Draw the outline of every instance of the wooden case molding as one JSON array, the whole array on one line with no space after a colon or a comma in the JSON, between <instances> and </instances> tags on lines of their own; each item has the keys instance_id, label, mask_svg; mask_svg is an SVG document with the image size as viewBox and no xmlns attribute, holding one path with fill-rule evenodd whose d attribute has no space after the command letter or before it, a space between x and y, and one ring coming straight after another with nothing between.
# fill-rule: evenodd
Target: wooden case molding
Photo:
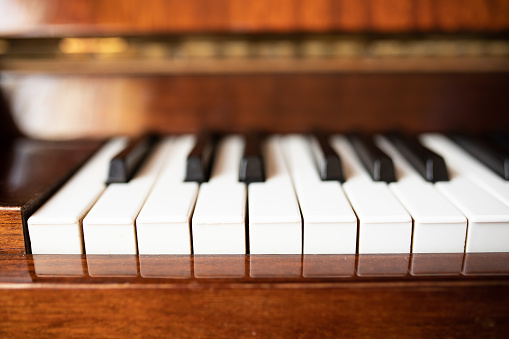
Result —
<instances>
[{"instance_id":1,"label":"wooden case molding","mask_svg":"<svg viewBox=\"0 0 509 339\"><path fill-rule=\"evenodd\" d=\"M358 32L465 32L477 31L500 32L509 30L509 0L504 0L331 0L299 1L289 0L194 0L190 1L170 0L166 1L152 0L144 1L142 5L136 0L92 0L70 1L49 0L43 2L36 0L3 0L0 4L3 8L0 12L0 35L27 35L32 36L136 34L207 32L325 32L335 31Z\"/></svg>"},{"instance_id":2,"label":"wooden case molding","mask_svg":"<svg viewBox=\"0 0 509 339\"><path fill-rule=\"evenodd\" d=\"M504 337L509 329L509 280L506 274L509 270L507 254L467 254L462 269L463 255L446 255L286 256L196 256L38 256L0 255L0 335L26 337L231 337L318 337L323 338L380 336L399 337ZM411 270L417 265L424 270L419 273ZM304 276L311 270L315 275ZM235 273L232 267L241 267Z\"/></svg>"}]
</instances>

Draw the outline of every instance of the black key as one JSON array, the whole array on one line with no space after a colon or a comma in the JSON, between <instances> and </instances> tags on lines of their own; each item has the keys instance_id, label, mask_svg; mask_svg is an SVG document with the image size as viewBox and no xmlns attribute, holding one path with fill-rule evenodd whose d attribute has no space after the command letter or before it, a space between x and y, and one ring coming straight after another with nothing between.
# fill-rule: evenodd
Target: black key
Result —
<instances>
[{"instance_id":1,"label":"black key","mask_svg":"<svg viewBox=\"0 0 509 339\"><path fill-rule=\"evenodd\" d=\"M391 158L388 156L376 146L372 137L356 133L347 135L359 157L374 181L395 182L395 172L393 163Z\"/></svg>"},{"instance_id":2,"label":"black key","mask_svg":"<svg viewBox=\"0 0 509 339\"><path fill-rule=\"evenodd\" d=\"M214 136L208 132L203 132L199 134L196 144L187 157L185 181L189 182L191 181L200 183L207 182L209 179L211 169L212 155L214 148Z\"/></svg>"},{"instance_id":3,"label":"black key","mask_svg":"<svg viewBox=\"0 0 509 339\"><path fill-rule=\"evenodd\" d=\"M107 184L116 183L126 183L132 178L146 157L157 139L154 135L144 135L131 141L126 148L116 155L110 162Z\"/></svg>"},{"instance_id":4,"label":"black key","mask_svg":"<svg viewBox=\"0 0 509 339\"><path fill-rule=\"evenodd\" d=\"M329 142L329 137L327 134L320 132L313 132L312 137L316 140L313 143L313 154L319 170L320 176L323 181L338 180L336 181L344 182L341 159L331 146Z\"/></svg>"},{"instance_id":5,"label":"black key","mask_svg":"<svg viewBox=\"0 0 509 339\"><path fill-rule=\"evenodd\" d=\"M487 140L493 144L494 144L505 152L509 152L509 135L508 133L500 132L490 132L486 137Z\"/></svg>"},{"instance_id":6,"label":"black key","mask_svg":"<svg viewBox=\"0 0 509 339\"><path fill-rule=\"evenodd\" d=\"M388 133L387 137L397 149L418 172L424 179L430 182L447 181L449 180L447 169L444 159L440 156L422 145L416 137L411 137L396 133Z\"/></svg>"},{"instance_id":7,"label":"black key","mask_svg":"<svg viewBox=\"0 0 509 339\"><path fill-rule=\"evenodd\" d=\"M498 175L507 180L509 180L509 154L493 146L479 138L472 137L457 133L448 135L450 138L469 153L493 171Z\"/></svg>"},{"instance_id":8,"label":"black key","mask_svg":"<svg viewBox=\"0 0 509 339\"><path fill-rule=\"evenodd\" d=\"M261 137L259 133L249 133L245 135L245 144L244 153L241 161L239 175L239 181L244 182L247 184L254 182L265 182L265 174L264 163L262 153L261 141Z\"/></svg>"}]
</instances>

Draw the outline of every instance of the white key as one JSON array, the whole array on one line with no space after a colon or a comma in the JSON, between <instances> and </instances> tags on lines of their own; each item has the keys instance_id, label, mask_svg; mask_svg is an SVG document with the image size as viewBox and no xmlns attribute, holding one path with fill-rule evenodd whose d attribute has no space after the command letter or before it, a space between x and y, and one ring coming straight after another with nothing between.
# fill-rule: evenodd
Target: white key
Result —
<instances>
[{"instance_id":1,"label":"white key","mask_svg":"<svg viewBox=\"0 0 509 339\"><path fill-rule=\"evenodd\" d=\"M158 175L171 146L171 139L168 138L161 142L137 174L128 183L116 184L110 184L83 221L83 228L86 254L137 254L137 247L135 227L135 220L141 209Z\"/></svg>"},{"instance_id":2,"label":"white key","mask_svg":"<svg viewBox=\"0 0 509 339\"><path fill-rule=\"evenodd\" d=\"M339 183L334 181L322 182L314 162L309 139L298 136L290 136L283 139L285 157L287 161L302 213L304 229L303 254L355 254L356 250L357 228L357 219Z\"/></svg>"},{"instance_id":3,"label":"white key","mask_svg":"<svg viewBox=\"0 0 509 339\"><path fill-rule=\"evenodd\" d=\"M444 136L434 134L422 135L422 140L429 148L433 149L447 159L448 166L454 169L459 174L466 177L494 196L509 207L509 181L503 179L465 151L451 140Z\"/></svg>"},{"instance_id":4,"label":"white key","mask_svg":"<svg viewBox=\"0 0 509 339\"><path fill-rule=\"evenodd\" d=\"M370 253L409 253L411 249L412 221L411 217L389 189L386 183L372 181L369 175L360 162L352 147L343 136L334 136L331 143L342 159L345 172L346 182L343 187L348 198L359 220L358 248L359 254Z\"/></svg>"},{"instance_id":5,"label":"white key","mask_svg":"<svg viewBox=\"0 0 509 339\"><path fill-rule=\"evenodd\" d=\"M442 136L436 135L422 135L423 143L445 158L446 162L452 167L450 182L438 183L434 185L468 218L468 231L465 252L509 252L509 207L489 193L482 187L475 184L469 179L474 178L469 173L467 169L462 168L468 164L460 162L455 163L456 157L448 146L450 146L449 141Z\"/></svg>"},{"instance_id":6,"label":"white key","mask_svg":"<svg viewBox=\"0 0 509 339\"><path fill-rule=\"evenodd\" d=\"M467 225L467 220L459 210L453 205L430 183L426 182L396 149L384 137L377 137L376 141L378 146L392 158L397 174L397 182L391 183L389 187L413 218L414 222L412 248L413 253L464 253Z\"/></svg>"},{"instance_id":7,"label":"white key","mask_svg":"<svg viewBox=\"0 0 509 339\"><path fill-rule=\"evenodd\" d=\"M179 184L184 182L185 177L187 156L195 145L196 139L193 135L186 135L175 138L171 147L171 150L157 179L157 184Z\"/></svg>"},{"instance_id":8,"label":"white key","mask_svg":"<svg viewBox=\"0 0 509 339\"><path fill-rule=\"evenodd\" d=\"M28 226L33 254L83 254L82 221L84 217L105 189L110 160L126 146L127 138L118 138L110 141L99 150L71 179L36 212L28 220Z\"/></svg>"},{"instance_id":9,"label":"white key","mask_svg":"<svg viewBox=\"0 0 509 339\"><path fill-rule=\"evenodd\" d=\"M372 179L370 175L360 161L353 148L349 142L345 137L338 135L331 137L331 145L335 150L338 154L342 160L343 172L345 179L351 184L355 183L366 184L371 184L375 183Z\"/></svg>"},{"instance_id":10,"label":"white key","mask_svg":"<svg viewBox=\"0 0 509 339\"><path fill-rule=\"evenodd\" d=\"M243 155L245 144L244 140L241 136L232 135L225 138L219 143L211 174L209 184L237 184L239 176L240 164Z\"/></svg>"},{"instance_id":11,"label":"white key","mask_svg":"<svg viewBox=\"0 0 509 339\"><path fill-rule=\"evenodd\" d=\"M222 140L218 146L217 157L214 162L212 174L209 183L203 183L200 187L192 222L192 233L194 254L246 254L245 228L246 208L246 184L238 182L239 169L244 147L244 139L238 136L231 136Z\"/></svg>"},{"instance_id":12,"label":"white key","mask_svg":"<svg viewBox=\"0 0 509 339\"><path fill-rule=\"evenodd\" d=\"M279 137L275 136L269 138L262 147L265 158L266 174L266 182L250 184L248 190L249 197L248 201L249 207L249 238L251 254L302 254L302 222L298 204L288 170L284 161L283 155L279 141Z\"/></svg>"},{"instance_id":13,"label":"white key","mask_svg":"<svg viewBox=\"0 0 509 339\"><path fill-rule=\"evenodd\" d=\"M464 213L468 220L468 231L466 245L466 252L509 252L509 207L503 204L488 193L465 178L459 176L454 178L448 183L437 183L436 185L439 190Z\"/></svg>"},{"instance_id":14,"label":"white key","mask_svg":"<svg viewBox=\"0 0 509 339\"><path fill-rule=\"evenodd\" d=\"M136 220L136 225L139 254L191 254L190 220L195 204L198 191L198 184L193 182L184 183L186 159L195 142L195 138L191 136L177 137L172 146L169 155L154 186Z\"/></svg>"}]
</instances>

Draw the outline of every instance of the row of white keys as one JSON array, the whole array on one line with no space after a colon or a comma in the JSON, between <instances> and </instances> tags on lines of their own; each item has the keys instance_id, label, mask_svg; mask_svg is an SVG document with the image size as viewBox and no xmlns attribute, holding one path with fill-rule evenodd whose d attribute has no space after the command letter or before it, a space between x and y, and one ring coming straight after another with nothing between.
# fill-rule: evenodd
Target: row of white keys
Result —
<instances>
[{"instance_id":1,"label":"row of white keys","mask_svg":"<svg viewBox=\"0 0 509 339\"><path fill-rule=\"evenodd\" d=\"M448 165L451 169L451 180L446 183L438 183L434 185L465 215L468 220L468 231L465 252L509 252L509 207L485 190L484 186L478 185L469 179L474 178L470 174L469 163L461 161L454 153L456 151L454 146L449 140L442 136L438 135L423 135L421 139L425 145L443 157Z\"/></svg>"},{"instance_id":2,"label":"row of white keys","mask_svg":"<svg viewBox=\"0 0 509 339\"><path fill-rule=\"evenodd\" d=\"M412 225L412 219L405 209L392 193L385 182L373 182L349 143L343 136L333 136L332 145L343 161L343 167L346 181L343 187L348 198L359 220L358 241L358 253L362 254L369 253L410 253L411 247Z\"/></svg>"},{"instance_id":3,"label":"row of white keys","mask_svg":"<svg viewBox=\"0 0 509 339\"><path fill-rule=\"evenodd\" d=\"M245 225L246 215L246 184L238 182L239 169L244 147L244 139L239 136L228 136L222 140L217 147L212 173L208 183L203 183L200 187L192 222L192 234L194 254L246 254L246 229Z\"/></svg>"},{"instance_id":4,"label":"row of white keys","mask_svg":"<svg viewBox=\"0 0 509 339\"><path fill-rule=\"evenodd\" d=\"M110 184L83 221L83 227L86 254L137 254L137 243L135 225L135 221L162 167L171 147L172 139L167 137L156 146L149 158L135 176L128 183L116 184Z\"/></svg>"},{"instance_id":5,"label":"row of white keys","mask_svg":"<svg viewBox=\"0 0 509 339\"><path fill-rule=\"evenodd\" d=\"M388 155L392 158L396 170L397 182L392 183L388 186L414 219L412 253L463 253L465 248L465 241L467 229L467 220L459 210L450 202L430 183L426 182L398 151L383 137L377 136L376 141L378 146Z\"/></svg>"},{"instance_id":6,"label":"row of white keys","mask_svg":"<svg viewBox=\"0 0 509 339\"><path fill-rule=\"evenodd\" d=\"M267 138L263 146L263 150L266 169L266 181L262 183L251 183L248 188L249 232L249 245L251 254L302 254L302 221L299 207L289 173L284 160L283 154L278 135Z\"/></svg>"},{"instance_id":7,"label":"row of white keys","mask_svg":"<svg viewBox=\"0 0 509 339\"><path fill-rule=\"evenodd\" d=\"M190 226L190 221L195 204L199 185L194 182L184 182L186 159L196 141L193 136L181 136L176 138L172 145L166 161L156 182L136 220L136 225L139 254L191 254L192 250Z\"/></svg>"},{"instance_id":8,"label":"row of white keys","mask_svg":"<svg viewBox=\"0 0 509 339\"><path fill-rule=\"evenodd\" d=\"M301 210L303 221L303 254L355 254L357 237L357 219L338 181L321 181L311 150L310 140L302 136L288 136L283 138L283 149L292 178Z\"/></svg>"},{"instance_id":9,"label":"row of white keys","mask_svg":"<svg viewBox=\"0 0 509 339\"><path fill-rule=\"evenodd\" d=\"M37 211L28 219L28 226L33 254L83 254L82 221L84 217L105 189L108 170L111 158L121 151L127 144L127 138L116 138L106 143L71 179Z\"/></svg>"}]
</instances>

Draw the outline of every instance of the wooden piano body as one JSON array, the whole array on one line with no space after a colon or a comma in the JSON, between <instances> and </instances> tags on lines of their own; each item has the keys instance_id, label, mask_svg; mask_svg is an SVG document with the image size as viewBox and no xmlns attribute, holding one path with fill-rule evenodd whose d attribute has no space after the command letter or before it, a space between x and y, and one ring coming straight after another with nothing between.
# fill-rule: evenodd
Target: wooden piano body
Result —
<instances>
[{"instance_id":1,"label":"wooden piano body","mask_svg":"<svg viewBox=\"0 0 509 339\"><path fill-rule=\"evenodd\" d=\"M305 132L314 127L337 132L355 129L372 132L396 129L412 132L462 130L474 133L509 127L507 96L509 85L509 57L470 52L435 55L401 56L401 46L444 39L446 48L465 39L483 48L506 42L509 29L509 1L408 1L251 1L149 1L142 4L135 1L4 1L0 2L0 62L2 93L0 107L2 150L4 177L19 180L10 188L33 195L35 184L57 175L59 182L46 181L46 194L23 198L34 205L20 207L22 219L31 213L83 159L63 162L58 176L55 168L32 166L31 157L17 159L15 144L23 135L36 139L97 138L153 130L163 133L187 133L206 127L229 133L257 129L272 132ZM9 219L4 207L0 227L0 335L7 337L320 337L356 336L503 337L509 330L509 257L506 253L484 254L444 254L293 256L47 256L27 254L22 231L19 220ZM323 42L332 37L344 39L361 49L348 57L315 57L302 41ZM210 48L239 40L262 51L257 58L210 57ZM125 48L124 44L139 46L141 50L125 58L116 58L103 51L100 38L111 39L107 48ZM206 40L195 58L179 58L174 48L190 48L186 43ZM28 47L39 56L26 57L22 49ZM0 195L4 201L12 197L12 191L4 190ZM84 43L74 55L72 45ZM80 146L91 152L94 146L89 144ZM59 52L45 51L58 45ZM284 53L298 49L293 57Z\"/></svg>"}]
</instances>

